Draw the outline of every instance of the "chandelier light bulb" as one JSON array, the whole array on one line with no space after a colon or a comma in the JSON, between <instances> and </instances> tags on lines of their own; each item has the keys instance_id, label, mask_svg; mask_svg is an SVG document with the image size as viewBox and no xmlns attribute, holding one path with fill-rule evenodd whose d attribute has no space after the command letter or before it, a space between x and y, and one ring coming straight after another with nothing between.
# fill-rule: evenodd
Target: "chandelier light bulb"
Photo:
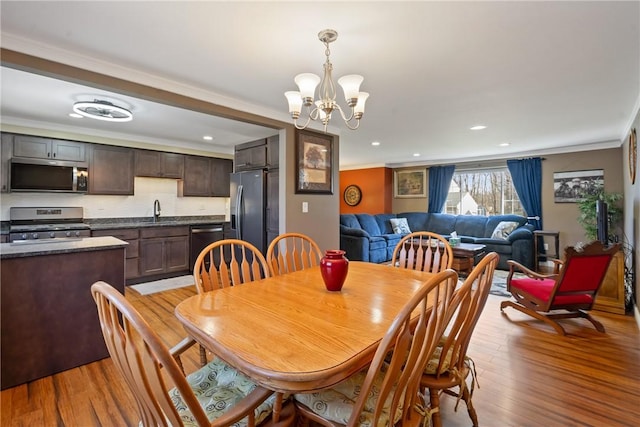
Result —
<instances>
[{"instance_id":1,"label":"chandelier light bulb","mask_svg":"<svg viewBox=\"0 0 640 427\"><path fill-rule=\"evenodd\" d=\"M302 102L303 104L302 98L300 92L296 91L289 91L284 94L288 101L289 107L289 111L293 118L299 117L302 107Z\"/></svg>"},{"instance_id":2,"label":"chandelier light bulb","mask_svg":"<svg viewBox=\"0 0 640 427\"><path fill-rule=\"evenodd\" d=\"M361 75L347 75L338 79L338 83L342 88L344 92L345 98L350 107L351 106L355 105L358 99L359 92L360 90L360 86L364 79Z\"/></svg>"}]
</instances>

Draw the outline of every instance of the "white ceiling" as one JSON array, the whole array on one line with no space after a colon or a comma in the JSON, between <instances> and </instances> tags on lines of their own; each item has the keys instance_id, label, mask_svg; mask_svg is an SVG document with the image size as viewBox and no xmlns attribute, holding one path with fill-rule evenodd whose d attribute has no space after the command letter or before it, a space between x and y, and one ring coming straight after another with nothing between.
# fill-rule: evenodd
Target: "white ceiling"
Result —
<instances>
[{"instance_id":1,"label":"white ceiling","mask_svg":"<svg viewBox=\"0 0 640 427\"><path fill-rule=\"evenodd\" d=\"M30 2L0 1L2 47L118 77L284 121L290 121L283 92L296 89L292 78L303 71L321 74L325 50L316 33L328 27L337 30L340 37L330 46L335 78L355 72L366 77L361 89L371 93L360 129L351 132L334 117L330 131L341 136L340 168L435 164L620 146L640 106L640 1L542 2L211 2L102 2ZM157 105L111 93L2 69L2 124L79 126L68 117L73 101L98 95L112 98L135 112L135 121L116 125L83 118L83 132L100 132L129 139L198 147L204 133L214 133L211 151L230 150L230 146L262 136L260 127L221 128L227 121ZM486 130L470 131L471 125L486 124Z\"/></svg>"}]
</instances>

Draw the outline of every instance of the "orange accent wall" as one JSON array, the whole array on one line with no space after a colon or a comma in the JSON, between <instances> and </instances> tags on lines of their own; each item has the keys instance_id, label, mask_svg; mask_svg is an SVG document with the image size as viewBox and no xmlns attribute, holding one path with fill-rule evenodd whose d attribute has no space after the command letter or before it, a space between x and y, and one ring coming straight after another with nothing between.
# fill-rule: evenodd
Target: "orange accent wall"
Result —
<instances>
[{"instance_id":1,"label":"orange accent wall","mask_svg":"<svg viewBox=\"0 0 640 427\"><path fill-rule=\"evenodd\" d=\"M392 169L381 167L375 168L340 171L340 213L369 213L373 214L384 213L392 213ZM354 184L361 188L362 196L361 202L357 205L352 207L346 204L343 198L345 187Z\"/></svg>"}]
</instances>

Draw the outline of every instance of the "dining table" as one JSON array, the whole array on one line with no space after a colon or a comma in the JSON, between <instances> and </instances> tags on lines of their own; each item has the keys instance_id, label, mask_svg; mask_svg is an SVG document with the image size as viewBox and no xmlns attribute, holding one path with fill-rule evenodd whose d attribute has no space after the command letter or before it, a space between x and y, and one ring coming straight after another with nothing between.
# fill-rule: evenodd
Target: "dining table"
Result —
<instances>
[{"instance_id":1,"label":"dining table","mask_svg":"<svg viewBox=\"0 0 640 427\"><path fill-rule=\"evenodd\" d=\"M380 342L396 316L412 296L434 273L425 272L366 262L350 261L346 278L341 291L328 291L325 287L319 266L194 295L179 303L175 309L175 314L189 335L227 363L264 387L281 393L311 392L331 387L369 365Z\"/></svg>"}]
</instances>

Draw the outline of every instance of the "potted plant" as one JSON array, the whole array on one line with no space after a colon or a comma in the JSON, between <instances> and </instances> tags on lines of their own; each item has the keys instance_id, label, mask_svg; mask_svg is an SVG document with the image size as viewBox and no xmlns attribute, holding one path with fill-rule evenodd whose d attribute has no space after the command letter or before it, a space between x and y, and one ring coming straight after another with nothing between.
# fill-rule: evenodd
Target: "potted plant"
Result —
<instances>
[{"instance_id":1,"label":"potted plant","mask_svg":"<svg viewBox=\"0 0 640 427\"><path fill-rule=\"evenodd\" d=\"M619 233L623 211L618 202L622 199L622 194L618 193L608 193L603 190L596 193L587 195L578 203L579 213L578 222L584 229L587 240L591 241L597 239L597 227L596 204L598 200L602 200L607 204L608 224L608 238L609 242L617 242L619 239Z\"/></svg>"}]
</instances>

